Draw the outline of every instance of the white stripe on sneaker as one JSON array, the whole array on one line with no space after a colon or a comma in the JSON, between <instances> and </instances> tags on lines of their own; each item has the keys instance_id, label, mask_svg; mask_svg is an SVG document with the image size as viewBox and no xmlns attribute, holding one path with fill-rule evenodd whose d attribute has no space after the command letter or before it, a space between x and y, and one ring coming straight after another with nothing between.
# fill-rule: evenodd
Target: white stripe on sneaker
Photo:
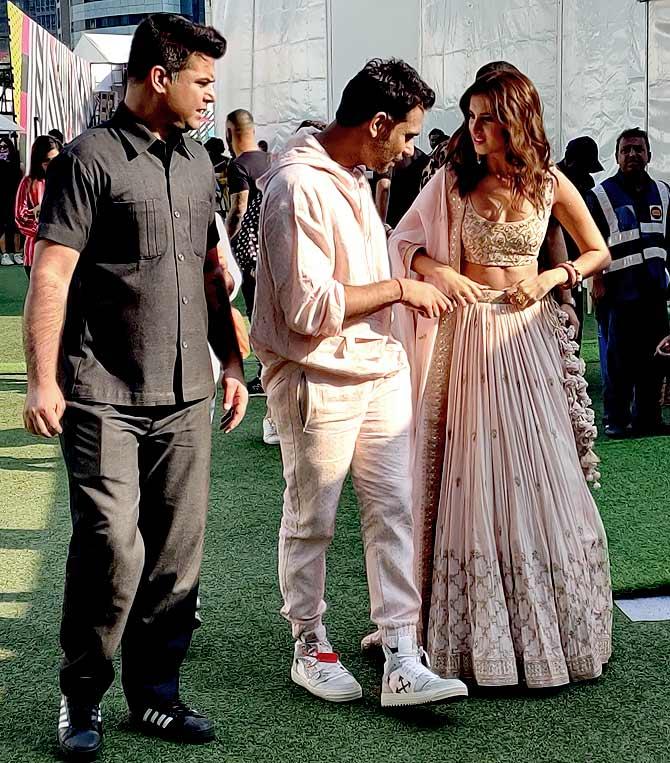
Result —
<instances>
[{"instance_id":1,"label":"white stripe on sneaker","mask_svg":"<svg viewBox=\"0 0 670 763\"><path fill-rule=\"evenodd\" d=\"M149 708L148 708L143 716L143 721L148 721L149 716L154 712L153 709Z\"/></svg>"},{"instance_id":2,"label":"white stripe on sneaker","mask_svg":"<svg viewBox=\"0 0 670 763\"><path fill-rule=\"evenodd\" d=\"M168 716L162 726L163 729L166 729L169 724L174 720L174 718L170 716Z\"/></svg>"},{"instance_id":3,"label":"white stripe on sneaker","mask_svg":"<svg viewBox=\"0 0 670 763\"><path fill-rule=\"evenodd\" d=\"M157 725L162 726L163 723L167 716L165 715L167 714L161 714L157 720L157 722L156 720Z\"/></svg>"},{"instance_id":4,"label":"white stripe on sneaker","mask_svg":"<svg viewBox=\"0 0 670 763\"><path fill-rule=\"evenodd\" d=\"M158 711L154 711L153 715L151 716L150 721L151 723L155 724L158 717L159 717L159 713Z\"/></svg>"}]
</instances>

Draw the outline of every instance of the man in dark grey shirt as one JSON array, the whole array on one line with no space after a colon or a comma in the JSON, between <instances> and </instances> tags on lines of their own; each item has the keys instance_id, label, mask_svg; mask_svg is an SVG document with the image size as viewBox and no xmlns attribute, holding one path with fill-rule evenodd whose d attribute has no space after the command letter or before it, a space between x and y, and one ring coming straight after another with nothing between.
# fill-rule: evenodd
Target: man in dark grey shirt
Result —
<instances>
[{"instance_id":1,"label":"man in dark grey shirt","mask_svg":"<svg viewBox=\"0 0 670 763\"><path fill-rule=\"evenodd\" d=\"M26 304L24 334L28 373L25 425L31 432L49 437L59 433L69 478L73 531L67 566L61 637L63 653L59 739L62 751L72 759L91 759L102 744L99 702L113 680L112 655L122 643L122 682L133 720L144 731L184 742L203 742L214 738L212 723L180 701L179 671L192 635L208 497L210 453L210 402L214 389L208 339L224 368L224 428L229 432L244 416L247 396L215 226L215 187L212 167L205 149L183 133L198 126L213 96L214 62L224 54L226 43L217 31L167 13L147 18L136 30L130 53L126 99L111 120L74 140L50 167L41 212L36 259Z\"/></svg>"}]
</instances>

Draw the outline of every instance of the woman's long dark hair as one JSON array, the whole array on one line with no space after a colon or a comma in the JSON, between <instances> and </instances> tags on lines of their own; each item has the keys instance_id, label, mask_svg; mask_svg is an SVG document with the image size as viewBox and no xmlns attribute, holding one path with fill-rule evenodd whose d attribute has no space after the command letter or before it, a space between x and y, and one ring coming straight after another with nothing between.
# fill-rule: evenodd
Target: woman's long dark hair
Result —
<instances>
[{"instance_id":1,"label":"woman's long dark hair","mask_svg":"<svg viewBox=\"0 0 670 763\"><path fill-rule=\"evenodd\" d=\"M513 199L520 203L526 198L539 213L545 208L547 181L550 164L550 148L544 129L542 104L538 93L532 82L520 72L508 71L492 71L477 79L465 92L460 100L459 105L465 120L450 139L446 164L456 175L459 192L463 197L473 190L488 171L486 161L479 162L469 130L469 114L471 97L480 95L488 99L492 113L504 129L506 144L506 160L510 168Z\"/></svg>"},{"instance_id":2,"label":"woman's long dark hair","mask_svg":"<svg viewBox=\"0 0 670 763\"><path fill-rule=\"evenodd\" d=\"M42 165L47 159L48 154L53 150L60 151L62 147L61 143L54 137L46 135L36 137L31 149L30 168L30 177L34 180L45 179L45 171Z\"/></svg>"}]
</instances>

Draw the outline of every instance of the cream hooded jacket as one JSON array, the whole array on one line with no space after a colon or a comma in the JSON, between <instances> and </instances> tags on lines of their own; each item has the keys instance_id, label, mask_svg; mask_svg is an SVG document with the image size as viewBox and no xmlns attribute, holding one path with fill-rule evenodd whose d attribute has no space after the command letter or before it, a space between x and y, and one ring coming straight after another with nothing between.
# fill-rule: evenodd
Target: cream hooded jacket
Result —
<instances>
[{"instance_id":1,"label":"cream hooded jacket","mask_svg":"<svg viewBox=\"0 0 670 763\"><path fill-rule=\"evenodd\" d=\"M260 253L256 275L256 294L251 335L252 344L264 368L263 380L267 389L280 369L290 362L361 382L393 374L408 363L402 345L391 336L392 308L386 308L364 318L345 320L344 285L365 285L391 278L385 231L374 205L368 181L361 169L350 171L333 161L311 132L300 131L257 184L263 193L260 226Z\"/></svg>"}]
</instances>

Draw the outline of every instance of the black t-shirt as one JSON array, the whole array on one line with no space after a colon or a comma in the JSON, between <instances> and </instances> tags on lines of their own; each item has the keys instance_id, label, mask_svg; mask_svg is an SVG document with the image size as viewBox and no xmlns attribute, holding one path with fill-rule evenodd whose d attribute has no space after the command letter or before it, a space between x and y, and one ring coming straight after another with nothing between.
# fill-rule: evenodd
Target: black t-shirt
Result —
<instances>
[{"instance_id":1,"label":"black t-shirt","mask_svg":"<svg viewBox=\"0 0 670 763\"><path fill-rule=\"evenodd\" d=\"M412 157L405 157L402 161L395 165L389 173L383 175L375 174L374 180L378 181L381 177L391 177L391 183L389 203L386 221L391 227L395 227L410 207L416 198L420 190L422 174L431 157L416 146Z\"/></svg>"},{"instance_id":2,"label":"black t-shirt","mask_svg":"<svg viewBox=\"0 0 670 763\"><path fill-rule=\"evenodd\" d=\"M249 191L249 202L259 193L255 181L264 174L270 168L271 158L269 154L260 150L243 152L231 162L228 169L228 187L231 194Z\"/></svg>"}]
</instances>

